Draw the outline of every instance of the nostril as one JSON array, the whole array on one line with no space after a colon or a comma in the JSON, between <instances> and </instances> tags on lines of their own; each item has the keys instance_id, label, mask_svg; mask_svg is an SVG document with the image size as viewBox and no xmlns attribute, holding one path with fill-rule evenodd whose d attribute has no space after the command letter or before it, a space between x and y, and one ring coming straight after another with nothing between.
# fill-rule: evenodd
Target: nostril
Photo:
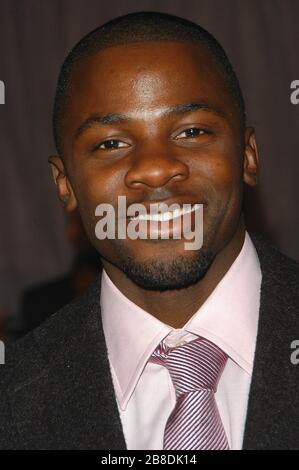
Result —
<instances>
[{"instance_id":1,"label":"nostril","mask_svg":"<svg viewBox=\"0 0 299 470\"><path fill-rule=\"evenodd\" d=\"M128 170L125 179L127 186L134 187L140 185L144 185L152 187L158 187L163 186L172 180L179 181L186 180L189 176L189 167L182 162L175 160L167 159L162 159L160 160L157 159L153 160L143 160L138 162Z\"/></svg>"}]
</instances>

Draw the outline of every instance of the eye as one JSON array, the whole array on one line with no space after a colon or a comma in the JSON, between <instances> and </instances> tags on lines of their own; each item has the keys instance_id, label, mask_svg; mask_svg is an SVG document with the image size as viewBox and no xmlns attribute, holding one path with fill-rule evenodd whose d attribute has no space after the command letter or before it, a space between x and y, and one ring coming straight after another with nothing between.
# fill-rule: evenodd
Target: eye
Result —
<instances>
[{"instance_id":1,"label":"eye","mask_svg":"<svg viewBox=\"0 0 299 470\"><path fill-rule=\"evenodd\" d=\"M129 146L130 145L122 141L115 139L109 139L95 145L93 148L93 150L99 150L97 149L104 150L116 150L121 148L125 148Z\"/></svg>"},{"instance_id":2,"label":"eye","mask_svg":"<svg viewBox=\"0 0 299 470\"><path fill-rule=\"evenodd\" d=\"M176 139L185 138L193 138L197 137L201 135L209 134L210 133L206 130L201 128L192 127L194 128L190 128L186 129L176 136Z\"/></svg>"}]
</instances>

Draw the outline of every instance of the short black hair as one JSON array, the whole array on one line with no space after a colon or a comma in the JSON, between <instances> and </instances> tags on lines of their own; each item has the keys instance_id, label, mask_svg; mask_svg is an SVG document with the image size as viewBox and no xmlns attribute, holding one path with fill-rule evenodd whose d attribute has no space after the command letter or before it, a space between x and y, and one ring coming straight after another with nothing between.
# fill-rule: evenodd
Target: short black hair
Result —
<instances>
[{"instance_id":1,"label":"short black hair","mask_svg":"<svg viewBox=\"0 0 299 470\"><path fill-rule=\"evenodd\" d=\"M61 68L56 90L53 113L53 131L56 148L59 155L63 157L62 143L63 119L66 111L74 65L83 59L97 53L102 49L114 46L140 42L163 41L188 42L204 45L209 51L218 64L228 89L239 112L241 127L245 129L246 114L244 100L237 76L223 48L211 34L199 25L187 20L173 15L157 12L135 12L114 19L96 28L81 39L73 48L67 56Z\"/></svg>"}]
</instances>

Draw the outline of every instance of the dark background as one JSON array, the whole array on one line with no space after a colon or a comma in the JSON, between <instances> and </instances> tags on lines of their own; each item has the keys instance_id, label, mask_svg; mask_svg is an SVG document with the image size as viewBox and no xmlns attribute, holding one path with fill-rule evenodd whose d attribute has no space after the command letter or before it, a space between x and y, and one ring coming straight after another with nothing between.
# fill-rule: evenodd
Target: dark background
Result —
<instances>
[{"instance_id":1,"label":"dark background","mask_svg":"<svg viewBox=\"0 0 299 470\"><path fill-rule=\"evenodd\" d=\"M225 48L240 79L247 107L248 123L256 128L260 156L261 172L258 189L249 189L246 196L247 227L263 233L285 253L299 261L298 187L299 105L293 105L290 100L290 83L299 78L299 59L298 55L299 37L299 1L291 0L175 0L171 1L93 0L0 0L0 78L6 85L6 104L0 106L0 223L0 312L16 313L21 291L35 283L49 279L67 271L72 259L72 251L65 237L65 218L55 192L47 158L54 150L51 127L52 102L59 68L70 48L84 35L92 29L116 16L134 11L153 10L172 13L197 22L212 33Z\"/></svg>"}]
</instances>

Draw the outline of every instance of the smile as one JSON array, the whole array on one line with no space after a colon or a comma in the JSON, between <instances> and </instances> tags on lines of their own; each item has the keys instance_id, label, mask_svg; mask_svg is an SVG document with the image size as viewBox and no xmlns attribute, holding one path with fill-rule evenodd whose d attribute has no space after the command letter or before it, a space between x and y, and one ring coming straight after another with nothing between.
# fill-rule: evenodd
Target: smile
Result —
<instances>
[{"instance_id":1,"label":"smile","mask_svg":"<svg viewBox=\"0 0 299 470\"><path fill-rule=\"evenodd\" d=\"M130 220L133 220L161 222L169 221L183 216L193 212L201 205L199 204L186 204L184 205L189 207L185 207L177 209L173 211L166 211L161 213L147 214L138 214L140 215L134 217L130 217Z\"/></svg>"}]
</instances>

